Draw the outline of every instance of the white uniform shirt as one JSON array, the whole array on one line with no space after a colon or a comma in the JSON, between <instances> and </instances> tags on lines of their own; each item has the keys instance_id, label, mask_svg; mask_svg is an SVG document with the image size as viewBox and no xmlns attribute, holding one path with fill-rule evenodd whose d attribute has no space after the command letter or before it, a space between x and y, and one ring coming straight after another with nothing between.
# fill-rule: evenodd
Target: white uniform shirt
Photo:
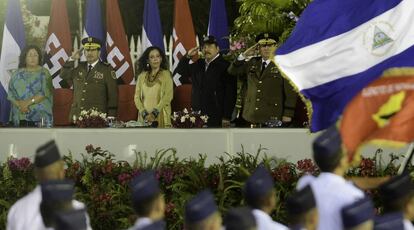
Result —
<instances>
[{"instance_id":1,"label":"white uniform shirt","mask_svg":"<svg viewBox=\"0 0 414 230\"><path fill-rule=\"evenodd\" d=\"M343 226L341 214L341 210L344 206L352 203L359 199L364 197L364 193L350 182L346 180L342 177L332 173L323 172L317 177L312 180L306 179L310 185L314 194L319 214L319 219L318 230L342 230ZM302 177L298 182L298 189L301 189L308 184L301 181Z\"/></svg>"},{"instance_id":2,"label":"white uniform shirt","mask_svg":"<svg viewBox=\"0 0 414 230\"><path fill-rule=\"evenodd\" d=\"M45 228L40 212L40 204L42 199L41 188L39 184L34 190L19 200L10 208L7 219L7 230L42 230L53 229L51 228ZM82 203L74 200L73 205L75 209L81 209L86 206ZM89 222L89 216L87 216L88 229L92 229Z\"/></svg>"},{"instance_id":3,"label":"white uniform shirt","mask_svg":"<svg viewBox=\"0 0 414 230\"><path fill-rule=\"evenodd\" d=\"M281 224L274 221L273 220L269 215L261 210L257 209L253 209L253 211L252 212L255 218L257 227L257 230L287 230L289 229L285 226Z\"/></svg>"},{"instance_id":4,"label":"white uniform shirt","mask_svg":"<svg viewBox=\"0 0 414 230\"><path fill-rule=\"evenodd\" d=\"M414 226L413 225L409 220L405 219L404 220L403 224L404 222L404 230L414 230Z\"/></svg>"},{"instance_id":5,"label":"white uniform shirt","mask_svg":"<svg viewBox=\"0 0 414 230\"><path fill-rule=\"evenodd\" d=\"M133 226L128 229L129 230L138 230L143 228L153 223L153 222L150 218L144 217L142 218L138 218L135 222Z\"/></svg>"}]
</instances>

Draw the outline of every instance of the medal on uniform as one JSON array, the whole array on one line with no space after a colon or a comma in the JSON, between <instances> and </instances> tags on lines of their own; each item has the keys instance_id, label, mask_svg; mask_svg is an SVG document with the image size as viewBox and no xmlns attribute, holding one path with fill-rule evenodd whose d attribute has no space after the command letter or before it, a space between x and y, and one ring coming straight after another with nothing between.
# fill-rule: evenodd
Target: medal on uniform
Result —
<instances>
[{"instance_id":1,"label":"medal on uniform","mask_svg":"<svg viewBox=\"0 0 414 230\"><path fill-rule=\"evenodd\" d=\"M95 72L94 76L92 77L95 79L103 79L104 77L103 73L99 72Z\"/></svg>"},{"instance_id":2,"label":"medal on uniform","mask_svg":"<svg viewBox=\"0 0 414 230\"><path fill-rule=\"evenodd\" d=\"M256 72L257 68L254 64L253 67L252 65L249 71L252 72Z\"/></svg>"},{"instance_id":3,"label":"medal on uniform","mask_svg":"<svg viewBox=\"0 0 414 230\"><path fill-rule=\"evenodd\" d=\"M271 72L272 74L276 74L279 73L278 68L276 67L271 67ZM275 77L276 77L276 76L275 75Z\"/></svg>"}]
</instances>

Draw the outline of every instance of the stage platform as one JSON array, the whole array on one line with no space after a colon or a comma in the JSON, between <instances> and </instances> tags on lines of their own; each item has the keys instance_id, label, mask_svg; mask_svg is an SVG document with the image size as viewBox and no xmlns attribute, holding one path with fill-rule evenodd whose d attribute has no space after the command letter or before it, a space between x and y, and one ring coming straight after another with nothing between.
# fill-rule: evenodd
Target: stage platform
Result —
<instances>
[{"instance_id":1,"label":"stage platform","mask_svg":"<svg viewBox=\"0 0 414 230\"><path fill-rule=\"evenodd\" d=\"M135 158L134 150L144 152L149 156L153 156L157 150L166 149L172 147L176 149L178 158L198 157L199 154L207 154L207 164L217 162L217 157L226 156L225 152L232 154L242 151L242 145L245 152L255 154L260 147L265 148L264 152L270 157L283 158L291 162L311 157L311 143L317 134L310 134L307 129L291 129L287 128L269 129L265 128L257 129L243 128L220 129L164 129L142 128L102 128L98 129L62 128L0 128L0 161L4 161L11 155L18 157L32 157L37 147L51 139L55 139L61 152L65 154L72 153L75 158L80 158L80 153L85 153L85 146L91 144L96 147L100 146L116 155L116 160L126 160L132 162ZM368 148L365 152L369 154L375 153L375 148ZM396 151L404 152L404 149Z\"/></svg>"}]
</instances>

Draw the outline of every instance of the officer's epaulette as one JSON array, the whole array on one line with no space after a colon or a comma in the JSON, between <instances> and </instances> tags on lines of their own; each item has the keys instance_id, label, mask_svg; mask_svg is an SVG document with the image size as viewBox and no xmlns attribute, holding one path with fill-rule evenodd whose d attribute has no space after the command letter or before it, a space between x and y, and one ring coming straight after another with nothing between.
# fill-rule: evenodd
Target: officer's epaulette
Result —
<instances>
[{"instance_id":1,"label":"officer's epaulette","mask_svg":"<svg viewBox=\"0 0 414 230\"><path fill-rule=\"evenodd\" d=\"M106 62L101 62L106 66L110 66L110 63Z\"/></svg>"}]
</instances>

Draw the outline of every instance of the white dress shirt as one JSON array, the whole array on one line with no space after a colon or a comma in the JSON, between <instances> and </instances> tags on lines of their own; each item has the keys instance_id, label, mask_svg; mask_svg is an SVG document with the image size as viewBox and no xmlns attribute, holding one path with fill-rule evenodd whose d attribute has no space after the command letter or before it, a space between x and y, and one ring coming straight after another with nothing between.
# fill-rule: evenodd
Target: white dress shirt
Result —
<instances>
[{"instance_id":1,"label":"white dress shirt","mask_svg":"<svg viewBox=\"0 0 414 230\"><path fill-rule=\"evenodd\" d=\"M289 229L285 226L281 224L274 221L273 220L269 215L261 210L257 209L253 209L253 211L252 212L255 218L257 227L257 230L287 230Z\"/></svg>"},{"instance_id":2,"label":"white dress shirt","mask_svg":"<svg viewBox=\"0 0 414 230\"><path fill-rule=\"evenodd\" d=\"M412 223L410 223L412 222L406 219L405 218L403 224L404 222L404 230L414 230L414 227Z\"/></svg>"},{"instance_id":3,"label":"white dress shirt","mask_svg":"<svg viewBox=\"0 0 414 230\"><path fill-rule=\"evenodd\" d=\"M308 183L304 183L301 178L298 182L298 189L302 188L308 184L310 184L314 194L319 214L319 219L318 230L343 230L343 226L341 214L341 210L344 206L352 203L359 199L364 197L364 193L350 182L346 180L342 177L332 173L323 172L317 177L313 179L309 177L303 178Z\"/></svg>"},{"instance_id":4,"label":"white dress shirt","mask_svg":"<svg viewBox=\"0 0 414 230\"><path fill-rule=\"evenodd\" d=\"M34 190L22 198L17 201L10 209L7 218L7 230L42 230L53 229L51 228L45 228L40 212L40 204L42 199L41 188L39 184ZM74 200L72 203L75 209L81 209L85 207L85 205L78 201ZM87 221L88 229L92 229L89 222L89 216L87 216Z\"/></svg>"}]
</instances>

